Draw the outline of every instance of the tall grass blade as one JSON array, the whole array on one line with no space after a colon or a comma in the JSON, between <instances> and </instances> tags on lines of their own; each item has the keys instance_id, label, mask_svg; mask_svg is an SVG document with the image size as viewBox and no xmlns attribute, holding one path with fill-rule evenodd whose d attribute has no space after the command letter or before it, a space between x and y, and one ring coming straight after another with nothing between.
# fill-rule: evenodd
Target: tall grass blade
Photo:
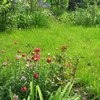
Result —
<instances>
[{"instance_id":1,"label":"tall grass blade","mask_svg":"<svg viewBox=\"0 0 100 100\"><path fill-rule=\"evenodd\" d=\"M37 84L36 89L36 95L37 93L38 92L40 100L43 100L43 96L39 86Z\"/></svg>"},{"instance_id":2,"label":"tall grass blade","mask_svg":"<svg viewBox=\"0 0 100 100\"><path fill-rule=\"evenodd\" d=\"M61 100L61 98L65 95L66 91L70 85L72 83L71 82L67 83L67 84L64 88L62 92L61 91L60 100Z\"/></svg>"},{"instance_id":3,"label":"tall grass blade","mask_svg":"<svg viewBox=\"0 0 100 100\"><path fill-rule=\"evenodd\" d=\"M13 94L11 90L11 86L9 90L11 100L13 100Z\"/></svg>"},{"instance_id":4,"label":"tall grass blade","mask_svg":"<svg viewBox=\"0 0 100 100\"><path fill-rule=\"evenodd\" d=\"M59 100L59 99L61 92L61 87L59 87L54 97L54 100Z\"/></svg>"},{"instance_id":5,"label":"tall grass blade","mask_svg":"<svg viewBox=\"0 0 100 100\"><path fill-rule=\"evenodd\" d=\"M73 86L73 84L72 82L69 86L68 90L67 91L67 96L69 96Z\"/></svg>"}]
</instances>

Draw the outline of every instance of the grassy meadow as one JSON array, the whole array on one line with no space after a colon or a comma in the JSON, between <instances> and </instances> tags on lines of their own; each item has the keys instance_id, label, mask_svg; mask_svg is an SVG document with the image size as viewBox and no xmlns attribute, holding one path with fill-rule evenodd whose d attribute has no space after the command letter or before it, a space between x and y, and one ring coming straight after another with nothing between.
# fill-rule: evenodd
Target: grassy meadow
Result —
<instances>
[{"instance_id":1,"label":"grassy meadow","mask_svg":"<svg viewBox=\"0 0 100 100\"><path fill-rule=\"evenodd\" d=\"M11 68L13 68L13 64L15 61L15 55L16 55L18 50L19 50L25 53L30 52L28 51L33 50L34 47L38 47L41 48L42 53L40 54L43 56L47 55L49 52L52 56L53 55L60 51L59 50L57 51L62 45L67 45L68 47L67 54L71 57L72 57L76 56L80 58L78 68L78 70L76 74L77 80L80 84L84 83L88 90L88 86L93 92L93 93L97 93L99 96L100 92L100 28L98 27L92 27L88 28L79 26L67 26L64 24L57 22L54 23L53 22L49 28L34 28L22 30L14 30L0 33L0 66L4 63L2 62L7 62L11 63ZM4 69L0 70L0 71L4 70L4 73L6 73ZM2 52L3 50L3 54ZM7 69L9 69L8 67Z\"/></svg>"},{"instance_id":2,"label":"grassy meadow","mask_svg":"<svg viewBox=\"0 0 100 100\"><path fill-rule=\"evenodd\" d=\"M0 100L100 100L100 0L1 0L0 3Z\"/></svg>"}]
</instances>

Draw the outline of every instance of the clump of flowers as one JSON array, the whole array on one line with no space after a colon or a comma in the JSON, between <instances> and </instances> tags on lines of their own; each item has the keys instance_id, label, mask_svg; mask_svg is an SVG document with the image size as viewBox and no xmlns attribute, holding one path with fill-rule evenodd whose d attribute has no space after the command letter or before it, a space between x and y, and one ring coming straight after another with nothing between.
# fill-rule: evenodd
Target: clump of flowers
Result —
<instances>
[{"instance_id":1,"label":"clump of flowers","mask_svg":"<svg viewBox=\"0 0 100 100\"><path fill-rule=\"evenodd\" d=\"M68 81L73 80L75 79L76 69L77 71L78 62L75 62L75 60L71 59L70 58L67 54L66 56L66 51L68 47L69 46L62 46L59 54L53 55L48 54L46 57L41 57L41 49L39 48L35 48L32 52L26 53L21 52L23 51L18 51L18 54L16 56L16 60L18 60L17 65L18 66L20 66L18 70L17 68L18 73L17 71L16 76L20 76L16 78L14 86L13 85L14 89L17 85L16 83L20 83L18 84L19 86L17 87L21 87L20 89L18 88L19 92L18 92L20 96L19 96L22 100L23 98L23 97L26 93L26 99L29 92L29 84L33 77L34 83L36 85L38 84L44 92L47 91L51 92L56 91L54 90L60 86L64 86ZM14 92L16 94L17 94L15 90ZM22 94L19 93L21 92Z\"/></svg>"}]
</instances>

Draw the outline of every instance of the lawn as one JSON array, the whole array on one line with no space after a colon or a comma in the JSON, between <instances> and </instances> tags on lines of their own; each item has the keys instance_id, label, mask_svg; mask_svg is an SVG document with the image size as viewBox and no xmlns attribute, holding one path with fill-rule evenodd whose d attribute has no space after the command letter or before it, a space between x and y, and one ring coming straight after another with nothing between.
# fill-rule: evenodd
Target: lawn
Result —
<instances>
[{"instance_id":1,"label":"lawn","mask_svg":"<svg viewBox=\"0 0 100 100\"><path fill-rule=\"evenodd\" d=\"M34 28L22 30L14 30L0 33L0 66L5 62L13 63L15 60L15 55L16 55L18 50L23 51L21 52L26 53L33 50L33 48L37 47L41 48L42 51L41 56L46 56L49 52L52 56L53 55L60 51L58 50L57 52L57 49L61 48L61 46L66 45L68 46L67 54L71 57L72 57L76 56L80 58L79 62L78 69L76 76L78 80L77 81L77 82L85 84L87 88L89 87L93 93L97 93L99 96L100 92L100 28L98 27L87 27L89 28L78 26L67 26L64 24L63 24L56 22L55 23L53 22L49 28ZM2 71L3 70L0 70L0 74ZM11 65L12 67L14 66L12 65ZM2 53L3 52L5 53Z\"/></svg>"}]
</instances>

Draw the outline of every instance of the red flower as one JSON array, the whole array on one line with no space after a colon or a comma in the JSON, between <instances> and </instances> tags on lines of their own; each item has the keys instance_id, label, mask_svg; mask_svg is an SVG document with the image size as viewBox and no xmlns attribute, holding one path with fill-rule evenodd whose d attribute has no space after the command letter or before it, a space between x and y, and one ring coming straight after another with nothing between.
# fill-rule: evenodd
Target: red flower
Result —
<instances>
[{"instance_id":1,"label":"red flower","mask_svg":"<svg viewBox=\"0 0 100 100\"><path fill-rule=\"evenodd\" d=\"M28 88L25 86L21 88L22 93L23 92L27 92Z\"/></svg>"},{"instance_id":2,"label":"red flower","mask_svg":"<svg viewBox=\"0 0 100 100\"><path fill-rule=\"evenodd\" d=\"M26 55L27 54L22 54L22 57L25 57Z\"/></svg>"},{"instance_id":3,"label":"red flower","mask_svg":"<svg viewBox=\"0 0 100 100\"><path fill-rule=\"evenodd\" d=\"M33 56L32 59L32 60L37 61L40 59L40 54L37 54Z\"/></svg>"},{"instance_id":4,"label":"red flower","mask_svg":"<svg viewBox=\"0 0 100 100\"><path fill-rule=\"evenodd\" d=\"M40 54L36 54L35 57L39 59L40 59Z\"/></svg>"},{"instance_id":5,"label":"red flower","mask_svg":"<svg viewBox=\"0 0 100 100\"><path fill-rule=\"evenodd\" d=\"M39 53L41 51L40 48L36 48L35 47L34 52Z\"/></svg>"},{"instance_id":6,"label":"red flower","mask_svg":"<svg viewBox=\"0 0 100 100\"><path fill-rule=\"evenodd\" d=\"M49 56L47 59L48 64L49 62L50 64L52 60Z\"/></svg>"},{"instance_id":7,"label":"red flower","mask_svg":"<svg viewBox=\"0 0 100 100\"><path fill-rule=\"evenodd\" d=\"M39 74L37 73L36 73L33 75L35 79L38 79L39 78Z\"/></svg>"},{"instance_id":8,"label":"red flower","mask_svg":"<svg viewBox=\"0 0 100 100\"><path fill-rule=\"evenodd\" d=\"M38 58L34 57L32 57L32 60L36 61L40 60Z\"/></svg>"}]
</instances>

